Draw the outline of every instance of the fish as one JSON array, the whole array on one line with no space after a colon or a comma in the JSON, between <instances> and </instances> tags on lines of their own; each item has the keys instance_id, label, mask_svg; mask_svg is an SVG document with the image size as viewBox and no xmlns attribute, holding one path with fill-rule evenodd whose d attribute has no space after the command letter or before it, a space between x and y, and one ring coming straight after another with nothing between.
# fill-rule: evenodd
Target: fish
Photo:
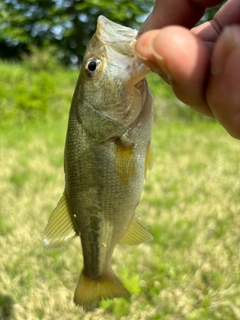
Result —
<instances>
[{"instance_id":1,"label":"fish","mask_svg":"<svg viewBox=\"0 0 240 320\"><path fill-rule=\"evenodd\" d=\"M129 292L123 285L112 269L111 264L111 259L114 249L118 243L126 243L130 245L136 245L150 240L153 238L139 220L135 211L140 199L147 170L152 168L151 136L153 116L153 99L146 80L149 69L137 56L134 49L136 41L137 31L111 21L103 16L98 16L96 31L87 46L71 104L64 154L65 187L63 195L50 217L44 233L44 242L47 248L57 248L68 243L75 237L80 236L83 259L83 268L74 295L74 303L86 311L90 310L98 304L100 300L131 296Z\"/></svg>"}]
</instances>

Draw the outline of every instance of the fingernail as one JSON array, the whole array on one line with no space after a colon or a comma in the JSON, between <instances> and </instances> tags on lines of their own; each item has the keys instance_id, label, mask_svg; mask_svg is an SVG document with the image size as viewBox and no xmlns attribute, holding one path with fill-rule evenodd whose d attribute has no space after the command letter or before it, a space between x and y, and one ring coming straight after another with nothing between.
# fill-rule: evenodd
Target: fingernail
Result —
<instances>
[{"instance_id":1,"label":"fingernail","mask_svg":"<svg viewBox=\"0 0 240 320\"><path fill-rule=\"evenodd\" d=\"M139 59L140 59L144 62L147 61L146 57L145 57L140 54L139 53L136 49L136 43L134 49L135 47L135 53Z\"/></svg>"},{"instance_id":2,"label":"fingernail","mask_svg":"<svg viewBox=\"0 0 240 320\"><path fill-rule=\"evenodd\" d=\"M166 63L166 62L163 57L156 52L153 43L152 45L152 52L155 59L158 65L159 73L162 77L168 80L169 81L167 81L170 85L172 81L172 77L168 67Z\"/></svg>"},{"instance_id":3,"label":"fingernail","mask_svg":"<svg viewBox=\"0 0 240 320\"><path fill-rule=\"evenodd\" d=\"M221 74L225 64L225 62L228 56L232 51L234 48L234 39L230 27L225 27L218 44L217 42L215 49L215 53L213 54L211 66L211 72L213 75L217 75Z\"/></svg>"},{"instance_id":4,"label":"fingernail","mask_svg":"<svg viewBox=\"0 0 240 320\"><path fill-rule=\"evenodd\" d=\"M138 56L139 59L143 61L143 63L145 63L153 72L158 74L161 75L162 75L162 71L160 67L159 69L159 66L155 63L142 56L136 51L135 51L137 56Z\"/></svg>"}]
</instances>

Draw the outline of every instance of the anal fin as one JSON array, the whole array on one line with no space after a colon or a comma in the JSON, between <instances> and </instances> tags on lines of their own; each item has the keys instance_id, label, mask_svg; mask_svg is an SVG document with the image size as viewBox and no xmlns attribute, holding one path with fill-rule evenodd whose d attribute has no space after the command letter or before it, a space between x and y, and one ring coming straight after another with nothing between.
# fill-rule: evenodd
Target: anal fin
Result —
<instances>
[{"instance_id":1,"label":"anal fin","mask_svg":"<svg viewBox=\"0 0 240 320\"><path fill-rule=\"evenodd\" d=\"M50 217L47 225L44 232L44 242L47 248L51 249L52 248L56 248L62 246L66 244L77 235L72 222L70 214L68 209L66 197L64 193Z\"/></svg>"},{"instance_id":2,"label":"anal fin","mask_svg":"<svg viewBox=\"0 0 240 320\"><path fill-rule=\"evenodd\" d=\"M119 243L123 243L131 245L135 245L152 240L152 236L151 235L141 223L134 217L134 218L131 223L126 232L123 236L119 242Z\"/></svg>"}]
</instances>

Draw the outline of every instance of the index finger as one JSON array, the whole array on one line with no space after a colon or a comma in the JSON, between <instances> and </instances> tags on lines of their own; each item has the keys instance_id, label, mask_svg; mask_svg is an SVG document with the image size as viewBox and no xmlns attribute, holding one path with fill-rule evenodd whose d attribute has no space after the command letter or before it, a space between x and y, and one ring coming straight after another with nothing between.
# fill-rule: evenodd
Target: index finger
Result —
<instances>
[{"instance_id":1,"label":"index finger","mask_svg":"<svg viewBox=\"0 0 240 320\"><path fill-rule=\"evenodd\" d=\"M229 0L219 9L213 18L213 20L211 21L206 22L192 29L191 31L200 38L204 41L211 42L215 42L219 36L225 26L230 25L236 24L240 24L240 1L238 0Z\"/></svg>"},{"instance_id":2,"label":"index finger","mask_svg":"<svg viewBox=\"0 0 240 320\"><path fill-rule=\"evenodd\" d=\"M204 13L205 9L216 5L222 2L221 0L156 0L155 5L152 12L148 17L141 27L139 31L139 35L147 31L154 29L159 29L165 26L170 25L180 25L189 28L193 27L197 23Z\"/></svg>"}]
</instances>

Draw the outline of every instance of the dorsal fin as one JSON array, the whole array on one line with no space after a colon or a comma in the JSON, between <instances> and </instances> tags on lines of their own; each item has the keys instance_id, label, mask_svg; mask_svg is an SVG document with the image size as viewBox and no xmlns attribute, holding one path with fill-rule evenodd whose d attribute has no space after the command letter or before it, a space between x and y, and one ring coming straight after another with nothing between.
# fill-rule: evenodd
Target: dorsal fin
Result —
<instances>
[{"instance_id":1,"label":"dorsal fin","mask_svg":"<svg viewBox=\"0 0 240 320\"><path fill-rule=\"evenodd\" d=\"M119 242L120 243L125 243L131 245L135 245L152 240L152 236L151 235L142 224L138 221L136 217L135 216L131 223L126 232L123 236Z\"/></svg>"},{"instance_id":2,"label":"dorsal fin","mask_svg":"<svg viewBox=\"0 0 240 320\"><path fill-rule=\"evenodd\" d=\"M67 201L66 197L64 193L50 217L46 228L44 232L44 242L46 246L50 249L55 248L62 246L66 244L77 235L72 222L70 214L68 208Z\"/></svg>"}]
</instances>

